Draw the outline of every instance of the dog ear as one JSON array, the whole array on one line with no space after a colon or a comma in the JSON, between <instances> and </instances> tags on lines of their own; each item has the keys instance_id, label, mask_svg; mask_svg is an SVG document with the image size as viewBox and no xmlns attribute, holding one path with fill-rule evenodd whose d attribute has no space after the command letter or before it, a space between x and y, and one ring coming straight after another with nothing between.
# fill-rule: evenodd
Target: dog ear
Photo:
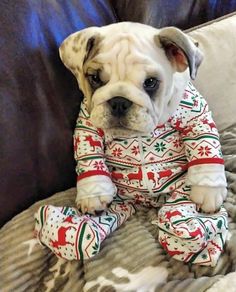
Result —
<instances>
[{"instance_id":1,"label":"dog ear","mask_svg":"<svg viewBox=\"0 0 236 292\"><path fill-rule=\"evenodd\" d=\"M70 35L64 40L59 49L59 54L61 59L64 64L75 76L78 82L80 89L84 92L85 101L84 101L86 105L88 110L90 109L90 105L91 89L84 75L85 74L84 69L84 64L91 58L95 56L98 51L97 46L100 39L100 33L98 32L99 28L97 27L90 27Z\"/></svg>"},{"instance_id":2,"label":"dog ear","mask_svg":"<svg viewBox=\"0 0 236 292\"><path fill-rule=\"evenodd\" d=\"M203 55L198 47L198 43L193 41L192 39L180 30L174 27L167 27L162 29L161 29L157 35L155 35L155 40L156 44L164 48L167 57L175 68L177 72L181 72L185 71L188 66L189 68L191 80L196 78L197 70L201 63L203 59Z\"/></svg>"},{"instance_id":3,"label":"dog ear","mask_svg":"<svg viewBox=\"0 0 236 292\"><path fill-rule=\"evenodd\" d=\"M59 48L59 54L61 59L64 64L76 77L78 79L83 70L83 66L85 62L90 56L99 38L98 27L90 27L74 33L68 36L63 42Z\"/></svg>"}]
</instances>

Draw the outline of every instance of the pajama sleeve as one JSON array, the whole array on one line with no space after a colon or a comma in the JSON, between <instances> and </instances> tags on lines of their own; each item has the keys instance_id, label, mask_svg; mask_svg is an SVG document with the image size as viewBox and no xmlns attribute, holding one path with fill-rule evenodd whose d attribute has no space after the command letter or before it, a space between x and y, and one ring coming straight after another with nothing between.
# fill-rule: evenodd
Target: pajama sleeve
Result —
<instances>
[{"instance_id":1,"label":"pajama sleeve","mask_svg":"<svg viewBox=\"0 0 236 292\"><path fill-rule=\"evenodd\" d=\"M102 195L104 196L109 195L113 195L115 192L115 187L111 180L109 171L107 166L105 162L104 153L104 134L102 130L94 127L89 118L89 115L87 111L84 103L82 103L79 115L76 123L76 127L74 133L74 155L76 162L77 184L77 195L81 198L97 196Z\"/></svg>"},{"instance_id":2,"label":"pajama sleeve","mask_svg":"<svg viewBox=\"0 0 236 292\"><path fill-rule=\"evenodd\" d=\"M224 187L227 185L224 171L224 161L222 155L218 132L207 103L205 99L199 94L192 84L189 84L185 92L183 101L181 101L177 119L175 121L175 126L177 121L179 121L179 128L181 136L185 146L185 150L188 161L188 170L187 183L190 185L217 187Z\"/></svg>"}]
</instances>

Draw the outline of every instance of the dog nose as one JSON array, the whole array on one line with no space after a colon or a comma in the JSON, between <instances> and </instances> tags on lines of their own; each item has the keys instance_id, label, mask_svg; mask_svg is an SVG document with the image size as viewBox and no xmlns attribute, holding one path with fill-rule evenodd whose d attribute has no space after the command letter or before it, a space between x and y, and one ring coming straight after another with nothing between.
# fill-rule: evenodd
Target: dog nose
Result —
<instances>
[{"instance_id":1,"label":"dog nose","mask_svg":"<svg viewBox=\"0 0 236 292\"><path fill-rule=\"evenodd\" d=\"M112 111L112 115L116 116L117 117L124 116L127 112L130 107L131 107L132 103L131 101L125 98L120 96L116 96L109 100L108 103L110 106Z\"/></svg>"}]
</instances>

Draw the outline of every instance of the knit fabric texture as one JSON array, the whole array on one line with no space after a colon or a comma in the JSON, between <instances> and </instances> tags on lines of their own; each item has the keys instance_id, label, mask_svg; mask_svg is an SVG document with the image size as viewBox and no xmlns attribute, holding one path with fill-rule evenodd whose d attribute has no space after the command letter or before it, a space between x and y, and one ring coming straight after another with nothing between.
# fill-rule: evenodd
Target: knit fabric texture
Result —
<instances>
[{"instance_id":1,"label":"knit fabric texture","mask_svg":"<svg viewBox=\"0 0 236 292\"><path fill-rule=\"evenodd\" d=\"M118 227L141 205L159 208L158 216L152 221L159 227L159 242L169 254L178 260L205 265L215 266L223 248L227 233L227 213L223 207L213 215L199 213L196 206L189 198L192 185L215 187L225 187L224 161L222 156L218 132L205 100L189 82L182 99L176 111L166 123L158 126L149 136L125 137L113 138L101 129L95 128L91 122L84 102L81 106L81 110L77 122L74 137L74 144L75 158L77 162L76 170L78 175L77 184L77 195L82 198L94 195L93 189L105 196L115 184L117 190L116 197L110 208L98 217L79 214L78 212L71 210L76 226L69 222L68 214L63 213L62 209L55 209L53 213L49 212L53 207L43 207L43 210L49 210L43 221L39 221L41 209L36 216L38 222L36 226L38 238L59 256L68 259L80 259L91 257L97 253L104 238ZM91 185L91 180L93 176L96 183L96 176L104 176L104 183ZM113 214L114 220L104 220L108 230L102 236L100 231L105 228L103 219ZM64 245L58 244L59 232L64 229ZM97 234L96 240L90 242L91 234ZM70 247L70 253L64 250L65 246ZM89 183L86 188L86 181L89 177ZM120 206L128 208L125 212ZM77 241L80 243L79 254ZM96 246L96 251L90 248ZM67 239L67 233L71 240Z\"/></svg>"}]
</instances>

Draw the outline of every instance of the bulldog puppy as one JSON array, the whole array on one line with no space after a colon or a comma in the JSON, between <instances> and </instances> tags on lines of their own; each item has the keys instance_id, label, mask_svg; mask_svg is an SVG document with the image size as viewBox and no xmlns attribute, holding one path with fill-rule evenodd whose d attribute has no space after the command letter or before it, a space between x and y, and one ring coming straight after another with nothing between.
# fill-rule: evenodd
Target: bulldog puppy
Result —
<instances>
[{"instance_id":1,"label":"bulldog puppy","mask_svg":"<svg viewBox=\"0 0 236 292\"><path fill-rule=\"evenodd\" d=\"M186 88L190 80L195 78L203 57L197 43L179 29L172 27L157 29L143 24L124 22L101 27L90 27L69 36L62 44L60 48L60 56L64 64L76 76L80 88L84 94L86 107L93 125L98 129L102 129L106 136L112 136L113 138L147 136L158 126L165 124L175 112L184 94ZM225 181L223 165L213 165L203 164L195 168L189 168L187 178L191 186L190 198L205 212L214 212L218 210L226 196L226 190L225 183L209 186L196 182L193 178L200 173L204 176L205 167L208 174L213 172L215 177L218 175L222 181ZM95 178L91 176L78 181L77 189L78 193L76 201L83 211L93 212L95 210L103 210L113 199L116 192L115 181L107 176L100 175Z\"/></svg>"}]
</instances>

